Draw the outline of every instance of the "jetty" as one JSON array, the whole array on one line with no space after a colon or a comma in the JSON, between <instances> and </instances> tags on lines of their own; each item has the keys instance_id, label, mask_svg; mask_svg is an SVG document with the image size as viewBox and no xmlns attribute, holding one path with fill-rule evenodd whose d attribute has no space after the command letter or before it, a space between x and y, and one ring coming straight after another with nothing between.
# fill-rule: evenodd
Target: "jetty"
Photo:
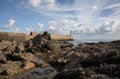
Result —
<instances>
[{"instance_id":1,"label":"jetty","mask_svg":"<svg viewBox=\"0 0 120 79\"><path fill-rule=\"evenodd\" d=\"M21 33L7 32L0 32L0 39L14 40L21 41L25 41L33 38L37 35L40 34L36 32L32 32L29 34ZM51 39L61 41L73 41L73 36L71 35L55 34L50 34Z\"/></svg>"},{"instance_id":2,"label":"jetty","mask_svg":"<svg viewBox=\"0 0 120 79\"><path fill-rule=\"evenodd\" d=\"M51 39L52 39L60 41L73 41L73 36L72 35L68 35L56 34L51 34Z\"/></svg>"}]
</instances>

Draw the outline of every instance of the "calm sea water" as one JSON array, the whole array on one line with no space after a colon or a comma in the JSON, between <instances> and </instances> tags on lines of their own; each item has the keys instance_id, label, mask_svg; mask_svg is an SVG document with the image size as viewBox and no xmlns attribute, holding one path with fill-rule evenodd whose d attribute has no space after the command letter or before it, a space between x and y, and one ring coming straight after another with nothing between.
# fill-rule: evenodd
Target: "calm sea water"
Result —
<instances>
[{"instance_id":1,"label":"calm sea water","mask_svg":"<svg viewBox=\"0 0 120 79\"><path fill-rule=\"evenodd\" d=\"M115 40L113 39L74 39L74 41L69 41L75 45L85 43L91 43L104 42L109 42Z\"/></svg>"}]
</instances>

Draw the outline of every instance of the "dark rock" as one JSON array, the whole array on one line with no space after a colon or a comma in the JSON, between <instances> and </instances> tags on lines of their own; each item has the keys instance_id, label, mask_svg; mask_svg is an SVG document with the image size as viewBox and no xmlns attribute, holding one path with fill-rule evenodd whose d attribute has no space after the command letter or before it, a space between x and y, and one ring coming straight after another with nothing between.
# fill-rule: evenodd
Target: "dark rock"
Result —
<instances>
[{"instance_id":1,"label":"dark rock","mask_svg":"<svg viewBox=\"0 0 120 79\"><path fill-rule=\"evenodd\" d=\"M48 40L50 40L51 39L50 34L51 33L49 33L46 31L45 31L42 36L44 38Z\"/></svg>"},{"instance_id":2,"label":"dark rock","mask_svg":"<svg viewBox=\"0 0 120 79\"><path fill-rule=\"evenodd\" d=\"M29 48L33 46L32 40L29 40L24 43L25 47L25 48Z\"/></svg>"},{"instance_id":3,"label":"dark rock","mask_svg":"<svg viewBox=\"0 0 120 79\"><path fill-rule=\"evenodd\" d=\"M72 43L66 42L60 42L60 44L61 48L65 48L68 47L72 48L74 45Z\"/></svg>"},{"instance_id":4,"label":"dark rock","mask_svg":"<svg viewBox=\"0 0 120 79\"><path fill-rule=\"evenodd\" d=\"M92 66L99 66L101 64L108 63L112 62L110 63L116 63L112 61L115 61L111 59L118 54L116 53L118 52L116 52L112 50L113 51L109 50L109 52L107 51L104 53L94 53L90 55L85 59L81 62L82 65L87 67ZM118 58L118 60L119 60L119 59Z\"/></svg>"},{"instance_id":5,"label":"dark rock","mask_svg":"<svg viewBox=\"0 0 120 79\"><path fill-rule=\"evenodd\" d=\"M50 36L50 35L47 31L45 32L41 35L39 34L32 39L32 42L34 46L40 46L45 45L46 42L51 39Z\"/></svg>"},{"instance_id":6,"label":"dark rock","mask_svg":"<svg viewBox=\"0 0 120 79\"><path fill-rule=\"evenodd\" d=\"M55 71L52 69L47 69L43 71L45 72L44 73L47 75L52 73L53 72Z\"/></svg>"},{"instance_id":7,"label":"dark rock","mask_svg":"<svg viewBox=\"0 0 120 79\"><path fill-rule=\"evenodd\" d=\"M85 73L83 69L81 67L80 69L76 69L68 70L63 71L56 75L53 79L88 79L87 75L86 77L85 74Z\"/></svg>"},{"instance_id":8,"label":"dark rock","mask_svg":"<svg viewBox=\"0 0 120 79\"><path fill-rule=\"evenodd\" d=\"M23 73L17 76L15 79L53 79L53 78L57 73L48 63L48 66L44 68L38 67L33 68L27 71L26 71ZM46 64L44 61L37 58L35 58L35 61L38 63L42 64Z\"/></svg>"},{"instance_id":9,"label":"dark rock","mask_svg":"<svg viewBox=\"0 0 120 79\"><path fill-rule=\"evenodd\" d=\"M102 63L104 62L104 54L92 54L90 55L85 59L82 61L81 60L81 65L84 67L94 66L98 66Z\"/></svg>"},{"instance_id":10,"label":"dark rock","mask_svg":"<svg viewBox=\"0 0 120 79\"><path fill-rule=\"evenodd\" d=\"M39 35L35 36L32 40L33 46L39 46L44 45L47 41L48 40L42 37L42 36L38 34Z\"/></svg>"},{"instance_id":11,"label":"dark rock","mask_svg":"<svg viewBox=\"0 0 120 79\"><path fill-rule=\"evenodd\" d=\"M34 55L30 53L12 53L14 54L9 54L7 55L10 60L17 61L27 61L27 60L31 61L34 57Z\"/></svg>"},{"instance_id":12,"label":"dark rock","mask_svg":"<svg viewBox=\"0 0 120 79\"><path fill-rule=\"evenodd\" d=\"M95 68L95 70L97 73L104 74L108 75L114 78L116 77L120 77L120 66L118 65L119 66L113 65L108 66L110 65L105 65L107 66L99 67Z\"/></svg>"},{"instance_id":13,"label":"dark rock","mask_svg":"<svg viewBox=\"0 0 120 79\"><path fill-rule=\"evenodd\" d=\"M45 48L47 48L47 49L52 51L59 50L59 46L58 42L52 41L50 41L45 44Z\"/></svg>"},{"instance_id":14,"label":"dark rock","mask_svg":"<svg viewBox=\"0 0 120 79\"><path fill-rule=\"evenodd\" d=\"M116 64L114 63L118 64L116 63L120 64L120 62L117 61L120 61L120 57L119 59L120 56L116 50L114 49L112 49L108 51L107 52L105 55L105 62L107 63Z\"/></svg>"}]
</instances>

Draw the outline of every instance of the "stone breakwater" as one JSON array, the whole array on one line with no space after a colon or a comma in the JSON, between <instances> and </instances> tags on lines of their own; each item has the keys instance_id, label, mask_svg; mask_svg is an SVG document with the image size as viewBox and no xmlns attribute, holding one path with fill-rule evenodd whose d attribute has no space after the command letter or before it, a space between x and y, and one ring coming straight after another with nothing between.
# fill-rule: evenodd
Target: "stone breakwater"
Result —
<instances>
[{"instance_id":1,"label":"stone breakwater","mask_svg":"<svg viewBox=\"0 0 120 79\"><path fill-rule=\"evenodd\" d=\"M16 41L10 40L1 40L0 43L0 79L47 79L120 79L120 40L113 41L109 42L87 43L79 44L76 46L75 47L72 43L61 41L52 40L50 37L50 35L48 32L44 32L42 35L38 34L33 38L23 42Z\"/></svg>"},{"instance_id":2,"label":"stone breakwater","mask_svg":"<svg viewBox=\"0 0 120 79\"><path fill-rule=\"evenodd\" d=\"M35 32L33 32L29 33L31 34L20 33L6 32L0 32L0 39L14 40L21 41L26 41L33 38L39 34ZM71 35L64 35L60 34L62 35L58 34L50 34L50 38L54 40L58 40L67 41L72 41L73 40L73 36Z\"/></svg>"}]
</instances>

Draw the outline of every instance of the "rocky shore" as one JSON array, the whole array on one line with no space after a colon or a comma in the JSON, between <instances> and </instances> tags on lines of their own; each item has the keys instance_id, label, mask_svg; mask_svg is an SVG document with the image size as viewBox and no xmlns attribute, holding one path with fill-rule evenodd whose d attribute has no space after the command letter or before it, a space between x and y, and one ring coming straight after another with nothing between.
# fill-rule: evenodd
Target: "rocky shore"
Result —
<instances>
[{"instance_id":1,"label":"rocky shore","mask_svg":"<svg viewBox=\"0 0 120 79\"><path fill-rule=\"evenodd\" d=\"M21 42L14 40L5 40L0 39L0 79L120 79L120 40L108 42L89 43L79 44L76 46L75 47L72 43L66 42L53 40L50 38L50 34L47 32L42 33L44 34L39 34L35 37L34 38L27 41Z\"/></svg>"}]
</instances>

